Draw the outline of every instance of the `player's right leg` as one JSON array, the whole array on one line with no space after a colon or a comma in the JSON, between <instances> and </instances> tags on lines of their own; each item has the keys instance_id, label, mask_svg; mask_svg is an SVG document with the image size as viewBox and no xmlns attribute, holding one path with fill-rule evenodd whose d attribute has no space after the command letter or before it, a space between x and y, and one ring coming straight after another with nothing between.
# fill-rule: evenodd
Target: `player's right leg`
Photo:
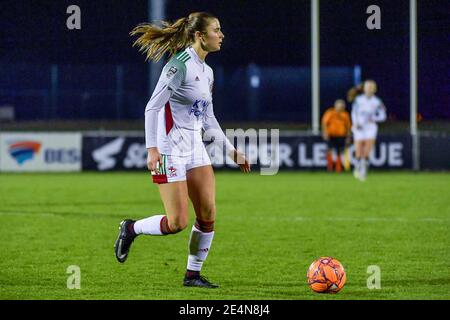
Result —
<instances>
[{"instance_id":1,"label":"player's right leg","mask_svg":"<svg viewBox=\"0 0 450 320\"><path fill-rule=\"evenodd\" d=\"M159 177L165 181L158 180L160 196L163 202L165 210L165 214L156 215L136 221L128 219L121 222L119 234L115 244L115 252L117 260L122 263L127 259L130 248L135 238L141 234L148 235L161 236L178 233L187 227L188 219L188 199L189 199L185 173L183 165L178 165L178 163L171 162L171 158L168 158L164 165L163 174L158 173ZM169 176L162 177L165 173L170 171Z\"/></svg>"},{"instance_id":2,"label":"player's right leg","mask_svg":"<svg viewBox=\"0 0 450 320\"><path fill-rule=\"evenodd\" d=\"M137 236L142 234L146 235L161 236L178 233L187 227L188 219L188 195L186 181L178 181L159 185L160 196L163 202L166 214L153 215L153 216L136 221L128 220L121 221L119 235L116 241L115 248L115 252L117 260L122 263L127 259L130 248L134 240Z\"/></svg>"},{"instance_id":3,"label":"player's right leg","mask_svg":"<svg viewBox=\"0 0 450 320\"><path fill-rule=\"evenodd\" d=\"M354 169L353 173L355 178L359 179L360 177L361 164L361 160L363 153L364 145L364 141L362 140L356 139L356 136L355 139L355 162Z\"/></svg>"},{"instance_id":4,"label":"player's right leg","mask_svg":"<svg viewBox=\"0 0 450 320\"><path fill-rule=\"evenodd\" d=\"M358 176L357 178L361 181L365 181L366 177L366 171L367 161L365 157L366 152L365 151L367 147L367 140L362 140L361 143L362 146L361 149L359 161L359 165Z\"/></svg>"}]
</instances>

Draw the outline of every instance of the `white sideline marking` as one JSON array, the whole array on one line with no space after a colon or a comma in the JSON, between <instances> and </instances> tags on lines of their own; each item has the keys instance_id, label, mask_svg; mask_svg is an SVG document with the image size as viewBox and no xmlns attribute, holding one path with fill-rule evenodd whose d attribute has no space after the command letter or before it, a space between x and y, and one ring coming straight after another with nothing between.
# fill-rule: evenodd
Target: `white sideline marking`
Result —
<instances>
[{"instance_id":1,"label":"white sideline marking","mask_svg":"<svg viewBox=\"0 0 450 320\"><path fill-rule=\"evenodd\" d=\"M345 221L368 222L423 222L442 223L446 223L450 222L450 219L432 217L420 218L415 218L407 219L409 218L389 217L325 217L310 217L296 216L290 217L282 216L278 217L274 216L267 218L252 216L254 217L248 216L243 217L241 216L226 216L222 217L219 217L219 219L232 219L243 220L247 219L249 220L254 219L268 221L328 221Z\"/></svg>"},{"instance_id":2,"label":"white sideline marking","mask_svg":"<svg viewBox=\"0 0 450 320\"><path fill-rule=\"evenodd\" d=\"M44 216L53 217L58 216L58 214L52 213L41 213L23 212L14 212L4 211L0 211L0 215L4 215L19 216L31 215L36 216Z\"/></svg>"},{"instance_id":3,"label":"white sideline marking","mask_svg":"<svg viewBox=\"0 0 450 320\"><path fill-rule=\"evenodd\" d=\"M363 218L353 217L319 217L315 218L307 217L295 217L294 220L315 220L338 221L351 221L374 222L449 222L450 219L434 218L433 217L427 218L410 218L412 219L393 217L384 217L386 218L378 217L367 217Z\"/></svg>"},{"instance_id":4,"label":"white sideline marking","mask_svg":"<svg viewBox=\"0 0 450 320\"><path fill-rule=\"evenodd\" d=\"M218 219L245 220L250 220L254 219L268 221L338 221L375 222L421 222L442 223L446 223L450 222L450 219L432 217L422 218L410 218L412 219L393 217L366 217L362 218L358 217L304 217L300 216L288 217L285 216L277 217L272 216L267 218L252 216L223 216ZM41 213L26 212L0 211L0 216L4 215L19 216L23 216L27 215L49 217L53 217L57 216L62 217L68 213L51 213L39 212ZM87 215L80 212L80 216ZM102 216L102 214L98 214L98 218ZM77 214L75 211L73 215Z\"/></svg>"}]
</instances>

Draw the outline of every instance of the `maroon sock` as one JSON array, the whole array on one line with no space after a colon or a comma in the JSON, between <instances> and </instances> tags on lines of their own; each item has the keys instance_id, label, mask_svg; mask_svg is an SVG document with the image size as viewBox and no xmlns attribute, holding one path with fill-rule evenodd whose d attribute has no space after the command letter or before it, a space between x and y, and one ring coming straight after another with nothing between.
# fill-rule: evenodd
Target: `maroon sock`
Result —
<instances>
[{"instance_id":1,"label":"maroon sock","mask_svg":"<svg viewBox=\"0 0 450 320\"><path fill-rule=\"evenodd\" d=\"M195 227L199 230L203 232L208 233L214 231L214 221L207 221L196 218L195 223Z\"/></svg>"},{"instance_id":2,"label":"maroon sock","mask_svg":"<svg viewBox=\"0 0 450 320\"><path fill-rule=\"evenodd\" d=\"M196 271L188 270L186 272L186 277L190 279L198 278L200 275L200 271Z\"/></svg>"},{"instance_id":3,"label":"maroon sock","mask_svg":"<svg viewBox=\"0 0 450 320\"><path fill-rule=\"evenodd\" d=\"M160 224L160 228L162 233L167 235L173 233L170 229L169 224L168 226L168 221L167 216L164 216L161 220Z\"/></svg>"}]
</instances>

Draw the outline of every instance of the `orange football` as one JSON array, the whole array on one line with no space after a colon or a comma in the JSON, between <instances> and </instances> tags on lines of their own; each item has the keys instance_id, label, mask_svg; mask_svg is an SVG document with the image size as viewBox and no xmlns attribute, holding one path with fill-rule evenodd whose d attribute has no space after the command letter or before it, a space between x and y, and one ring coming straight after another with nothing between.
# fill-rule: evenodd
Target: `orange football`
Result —
<instances>
[{"instance_id":1,"label":"orange football","mask_svg":"<svg viewBox=\"0 0 450 320\"><path fill-rule=\"evenodd\" d=\"M331 257L321 257L313 262L308 269L307 274L308 284L313 291L320 293L336 293L340 291L344 285L346 281L346 274L344 268L340 262L336 259Z\"/></svg>"}]
</instances>

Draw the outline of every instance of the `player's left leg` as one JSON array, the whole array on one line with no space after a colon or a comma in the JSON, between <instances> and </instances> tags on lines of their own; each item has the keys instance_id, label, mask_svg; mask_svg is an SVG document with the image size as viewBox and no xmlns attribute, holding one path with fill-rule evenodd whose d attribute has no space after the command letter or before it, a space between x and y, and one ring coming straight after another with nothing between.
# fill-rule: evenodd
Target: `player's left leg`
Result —
<instances>
[{"instance_id":1,"label":"player's left leg","mask_svg":"<svg viewBox=\"0 0 450 320\"><path fill-rule=\"evenodd\" d=\"M215 179L213 169L211 165L206 165L195 167L187 171L187 178L188 192L194 208L196 216L196 220L191 232L189 243L189 253L187 267L187 271L185 276L184 285L189 286L196 286L214 288L219 287L209 282L206 278L200 276L200 272L210 250L212 241L214 236L214 224L216 212L215 203Z\"/></svg>"},{"instance_id":2,"label":"player's left leg","mask_svg":"<svg viewBox=\"0 0 450 320\"><path fill-rule=\"evenodd\" d=\"M362 155L361 172L361 176L364 180L366 178L369 167L369 157L375 143L375 139L367 139L369 140L365 140Z\"/></svg>"},{"instance_id":3,"label":"player's left leg","mask_svg":"<svg viewBox=\"0 0 450 320\"><path fill-rule=\"evenodd\" d=\"M361 164L361 180L365 180L366 179L369 166L369 157L374 145L377 135L378 127L374 124L369 126L365 129L364 138L364 147L362 151L361 158L362 159Z\"/></svg>"}]
</instances>

